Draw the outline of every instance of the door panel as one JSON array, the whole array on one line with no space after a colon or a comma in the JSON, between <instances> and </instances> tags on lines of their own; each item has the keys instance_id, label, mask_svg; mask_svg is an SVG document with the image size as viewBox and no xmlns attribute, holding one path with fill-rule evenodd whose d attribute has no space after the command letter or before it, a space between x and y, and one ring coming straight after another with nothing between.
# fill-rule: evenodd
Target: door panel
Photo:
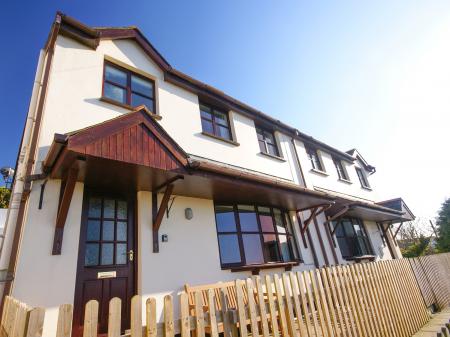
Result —
<instances>
[{"instance_id":1,"label":"door panel","mask_svg":"<svg viewBox=\"0 0 450 337\"><path fill-rule=\"evenodd\" d=\"M84 196L76 284L74 303L74 310L73 333L74 337L82 337L85 304L92 299L99 301L99 334L107 333L107 322L110 298L119 297L122 301L122 332L129 327L129 311L131 298L135 292L135 278L134 255L135 249L134 203L132 198L114 197L93 193L87 190Z\"/></svg>"}]
</instances>

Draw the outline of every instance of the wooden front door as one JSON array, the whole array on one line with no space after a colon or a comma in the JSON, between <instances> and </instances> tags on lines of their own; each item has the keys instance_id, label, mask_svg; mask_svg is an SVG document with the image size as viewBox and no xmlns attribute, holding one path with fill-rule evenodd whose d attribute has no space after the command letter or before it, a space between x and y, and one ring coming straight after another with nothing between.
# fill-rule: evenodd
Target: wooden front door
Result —
<instances>
[{"instance_id":1,"label":"wooden front door","mask_svg":"<svg viewBox=\"0 0 450 337\"><path fill-rule=\"evenodd\" d=\"M74 305L73 337L82 337L85 304L92 299L99 301L99 334L107 333L108 309L110 298L119 297L122 301L122 332L130 327L129 319L130 315L129 311L131 298L135 293L135 248L134 203L132 198L112 197L87 191L84 196L80 238Z\"/></svg>"}]
</instances>

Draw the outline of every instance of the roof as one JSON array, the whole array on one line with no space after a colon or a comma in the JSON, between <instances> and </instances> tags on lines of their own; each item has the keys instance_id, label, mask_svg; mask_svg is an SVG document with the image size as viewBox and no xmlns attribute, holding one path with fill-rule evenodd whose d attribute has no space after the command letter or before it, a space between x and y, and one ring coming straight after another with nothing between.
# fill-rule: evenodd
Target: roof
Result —
<instances>
[{"instance_id":1,"label":"roof","mask_svg":"<svg viewBox=\"0 0 450 337\"><path fill-rule=\"evenodd\" d=\"M368 163L359 152L357 149L354 148L345 152L350 155L354 158L359 160L362 164L364 168L372 174L375 173L376 169L375 167L369 164Z\"/></svg>"},{"instance_id":2,"label":"roof","mask_svg":"<svg viewBox=\"0 0 450 337\"><path fill-rule=\"evenodd\" d=\"M353 162L356 159L346 152L341 151L306 134L293 127L286 124L228 95L222 91L200 81L172 67L169 63L155 48L138 28L134 26L126 27L91 27L80 22L75 19L60 12L57 12L55 23L58 22L59 26L59 34L69 37L95 50L102 40L129 39L134 40L161 69L164 73L164 77L166 81L181 87L198 95L201 99L212 100L217 104L229 110L235 111L256 120L260 123L267 124L276 130L280 130L292 137L331 153L340 158L349 162ZM45 47L48 48L48 41Z\"/></svg>"},{"instance_id":3,"label":"roof","mask_svg":"<svg viewBox=\"0 0 450 337\"><path fill-rule=\"evenodd\" d=\"M383 201L377 202L378 205L392 209L393 209L404 212L405 216L408 220L414 220L415 216L410 209L406 204L403 199L399 197L400 198L396 198Z\"/></svg>"}]
</instances>

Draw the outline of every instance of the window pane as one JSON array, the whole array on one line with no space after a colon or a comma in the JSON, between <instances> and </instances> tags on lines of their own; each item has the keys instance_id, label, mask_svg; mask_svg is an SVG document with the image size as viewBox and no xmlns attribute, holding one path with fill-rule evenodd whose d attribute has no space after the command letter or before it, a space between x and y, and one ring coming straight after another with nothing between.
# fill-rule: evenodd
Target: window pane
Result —
<instances>
[{"instance_id":1,"label":"window pane","mask_svg":"<svg viewBox=\"0 0 450 337\"><path fill-rule=\"evenodd\" d=\"M218 136L225 139L231 139L230 131L229 131L228 127L224 127L224 126L217 125L216 128L217 132L217 136Z\"/></svg>"},{"instance_id":2,"label":"window pane","mask_svg":"<svg viewBox=\"0 0 450 337\"><path fill-rule=\"evenodd\" d=\"M153 100L142 96L138 94L134 94L134 92L131 96L131 105L134 107L142 105L145 105L152 113L153 111Z\"/></svg>"},{"instance_id":3,"label":"window pane","mask_svg":"<svg viewBox=\"0 0 450 337\"><path fill-rule=\"evenodd\" d=\"M352 256L351 255L350 250L348 246L347 242L345 238L338 238L338 244L340 248L341 252L341 253L344 258Z\"/></svg>"},{"instance_id":4,"label":"window pane","mask_svg":"<svg viewBox=\"0 0 450 337\"><path fill-rule=\"evenodd\" d=\"M278 233L286 233L286 229L282 218L282 214L280 210L275 208L274 209L274 217L276 226Z\"/></svg>"},{"instance_id":5,"label":"window pane","mask_svg":"<svg viewBox=\"0 0 450 337\"><path fill-rule=\"evenodd\" d=\"M258 141L259 145L260 151L264 153L268 153L267 152L266 146L264 141L260 140Z\"/></svg>"},{"instance_id":6,"label":"window pane","mask_svg":"<svg viewBox=\"0 0 450 337\"><path fill-rule=\"evenodd\" d=\"M101 261L101 265L109 265L113 264L113 256L114 244L110 243L106 243L108 244L102 244L102 250Z\"/></svg>"},{"instance_id":7,"label":"window pane","mask_svg":"<svg viewBox=\"0 0 450 337\"><path fill-rule=\"evenodd\" d=\"M264 136L261 129L257 128L256 129L257 135L257 139L263 141L264 141Z\"/></svg>"},{"instance_id":8,"label":"window pane","mask_svg":"<svg viewBox=\"0 0 450 337\"><path fill-rule=\"evenodd\" d=\"M351 220L349 219L343 219L342 222L341 226L343 226L344 232L346 236L354 236L353 226Z\"/></svg>"},{"instance_id":9,"label":"window pane","mask_svg":"<svg viewBox=\"0 0 450 337\"><path fill-rule=\"evenodd\" d=\"M127 219L127 202L125 201L118 201L117 206L117 218L120 219Z\"/></svg>"},{"instance_id":10,"label":"window pane","mask_svg":"<svg viewBox=\"0 0 450 337\"><path fill-rule=\"evenodd\" d=\"M264 243L264 255L266 259L266 262L276 262L280 261L280 257L278 249L278 243L275 234L265 234L263 235Z\"/></svg>"},{"instance_id":11,"label":"window pane","mask_svg":"<svg viewBox=\"0 0 450 337\"><path fill-rule=\"evenodd\" d=\"M200 110L205 112L209 114L211 114L211 108L209 106L202 104L200 104Z\"/></svg>"},{"instance_id":12,"label":"window pane","mask_svg":"<svg viewBox=\"0 0 450 337\"><path fill-rule=\"evenodd\" d=\"M249 264L263 263L264 261L262 251L260 235L258 234L244 234L242 237L243 241L246 263Z\"/></svg>"},{"instance_id":13,"label":"window pane","mask_svg":"<svg viewBox=\"0 0 450 337\"><path fill-rule=\"evenodd\" d=\"M271 144L267 144L267 146L269 154L276 156L278 156L278 151L276 146Z\"/></svg>"},{"instance_id":14,"label":"window pane","mask_svg":"<svg viewBox=\"0 0 450 337\"><path fill-rule=\"evenodd\" d=\"M224 113L219 112L216 110L214 110L214 115L216 123L220 125L227 126L228 126L228 118L226 114Z\"/></svg>"},{"instance_id":15,"label":"window pane","mask_svg":"<svg viewBox=\"0 0 450 337\"><path fill-rule=\"evenodd\" d=\"M99 257L99 244L94 244L88 243L90 244L86 244L85 257L85 266L93 266L98 265Z\"/></svg>"},{"instance_id":16,"label":"window pane","mask_svg":"<svg viewBox=\"0 0 450 337\"><path fill-rule=\"evenodd\" d=\"M275 231L272 216L270 210L270 208L264 207L258 207L259 218L261 224L261 228L263 232L273 232Z\"/></svg>"},{"instance_id":17,"label":"window pane","mask_svg":"<svg viewBox=\"0 0 450 337\"><path fill-rule=\"evenodd\" d=\"M202 109L200 110L201 114L201 117L204 118L208 119L208 120L212 121L212 116L209 110Z\"/></svg>"},{"instance_id":18,"label":"window pane","mask_svg":"<svg viewBox=\"0 0 450 337\"><path fill-rule=\"evenodd\" d=\"M294 236L288 236L288 240L292 249L294 255L293 258L295 260L299 259L299 255L296 243L294 238L292 237Z\"/></svg>"},{"instance_id":19,"label":"window pane","mask_svg":"<svg viewBox=\"0 0 450 337\"><path fill-rule=\"evenodd\" d=\"M105 82L104 85L104 96L113 100L126 104L126 90L117 86Z\"/></svg>"},{"instance_id":20,"label":"window pane","mask_svg":"<svg viewBox=\"0 0 450 337\"><path fill-rule=\"evenodd\" d=\"M103 217L106 218L115 218L115 200L107 199L105 199L104 202L104 210Z\"/></svg>"},{"instance_id":21,"label":"window pane","mask_svg":"<svg viewBox=\"0 0 450 337\"><path fill-rule=\"evenodd\" d=\"M119 241L126 241L127 239L127 222L117 222L117 236L116 240Z\"/></svg>"},{"instance_id":22,"label":"window pane","mask_svg":"<svg viewBox=\"0 0 450 337\"><path fill-rule=\"evenodd\" d=\"M100 218L101 216L101 199L99 198L90 198L89 203L89 207L88 216L91 217Z\"/></svg>"},{"instance_id":23,"label":"window pane","mask_svg":"<svg viewBox=\"0 0 450 337\"><path fill-rule=\"evenodd\" d=\"M126 87L127 83L127 74L124 72L116 68L106 64L105 69L105 79L121 85Z\"/></svg>"},{"instance_id":24,"label":"window pane","mask_svg":"<svg viewBox=\"0 0 450 337\"><path fill-rule=\"evenodd\" d=\"M264 135L265 140L269 143L271 144L275 144L275 142L273 134L269 133L270 132L265 132Z\"/></svg>"},{"instance_id":25,"label":"window pane","mask_svg":"<svg viewBox=\"0 0 450 337\"><path fill-rule=\"evenodd\" d=\"M127 251L126 253L127 246L125 243L121 243L116 245L116 264L126 264L127 262Z\"/></svg>"},{"instance_id":26,"label":"window pane","mask_svg":"<svg viewBox=\"0 0 450 337\"><path fill-rule=\"evenodd\" d=\"M225 206L217 205L215 208L216 217L217 231L220 232L236 232L236 228L235 217L233 209L233 206Z\"/></svg>"},{"instance_id":27,"label":"window pane","mask_svg":"<svg viewBox=\"0 0 450 337\"><path fill-rule=\"evenodd\" d=\"M239 205L238 207L240 224L241 228L241 231L259 231L255 210L253 206L249 206Z\"/></svg>"},{"instance_id":28,"label":"window pane","mask_svg":"<svg viewBox=\"0 0 450 337\"><path fill-rule=\"evenodd\" d=\"M131 78L131 88L133 92L137 92L149 97L153 98L153 84L151 81L132 75Z\"/></svg>"},{"instance_id":29,"label":"window pane","mask_svg":"<svg viewBox=\"0 0 450 337\"><path fill-rule=\"evenodd\" d=\"M100 221L98 220L88 220L87 231L87 241L96 241L100 240Z\"/></svg>"},{"instance_id":30,"label":"window pane","mask_svg":"<svg viewBox=\"0 0 450 337\"><path fill-rule=\"evenodd\" d=\"M280 245L281 250L283 259L284 262L292 261L293 259L290 252L287 236L285 235L279 235Z\"/></svg>"},{"instance_id":31,"label":"window pane","mask_svg":"<svg viewBox=\"0 0 450 337\"><path fill-rule=\"evenodd\" d=\"M114 221L105 221L104 220L103 225L102 236L103 234L102 240L107 241L113 241L114 239Z\"/></svg>"},{"instance_id":32,"label":"window pane","mask_svg":"<svg viewBox=\"0 0 450 337\"><path fill-rule=\"evenodd\" d=\"M344 230L341 222L340 221L338 222L333 221L333 229L335 229L335 233L337 237L341 237L344 236Z\"/></svg>"},{"instance_id":33,"label":"window pane","mask_svg":"<svg viewBox=\"0 0 450 337\"><path fill-rule=\"evenodd\" d=\"M240 252L237 235L219 235L219 247L222 264L226 264L237 263L241 262Z\"/></svg>"},{"instance_id":34,"label":"window pane","mask_svg":"<svg viewBox=\"0 0 450 337\"><path fill-rule=\"evenodd\" d=\"M202 124L202 130L205 132L212 134L214 133L213 125L212 122L206 120L202 118L201 120Z\"/></svg>"}]
</instances>

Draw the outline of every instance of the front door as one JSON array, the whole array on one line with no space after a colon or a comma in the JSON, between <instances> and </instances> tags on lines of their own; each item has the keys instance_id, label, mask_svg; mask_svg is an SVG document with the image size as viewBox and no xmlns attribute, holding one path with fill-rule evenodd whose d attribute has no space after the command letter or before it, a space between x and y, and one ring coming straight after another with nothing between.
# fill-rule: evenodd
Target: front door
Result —
<instances>
[{"instance_id":1,"label":"front door","mask_svg":"<svg viewBox=\"0 0 450 337\"><path fill-rule=\"evenodd\" d=\"M129 328L129 311L131 298L135 292L135 269L134 265L135 257L134 237L135 233L134 218L134 204L133 199L94 193L86 191L84 196L79 251L74 306L73 337L82 336L85 304L92 299L99 301L99 334L107 333L108 308L110 299L118 296L122 301L122 331Z\"/></svg>"}]
</instances>

